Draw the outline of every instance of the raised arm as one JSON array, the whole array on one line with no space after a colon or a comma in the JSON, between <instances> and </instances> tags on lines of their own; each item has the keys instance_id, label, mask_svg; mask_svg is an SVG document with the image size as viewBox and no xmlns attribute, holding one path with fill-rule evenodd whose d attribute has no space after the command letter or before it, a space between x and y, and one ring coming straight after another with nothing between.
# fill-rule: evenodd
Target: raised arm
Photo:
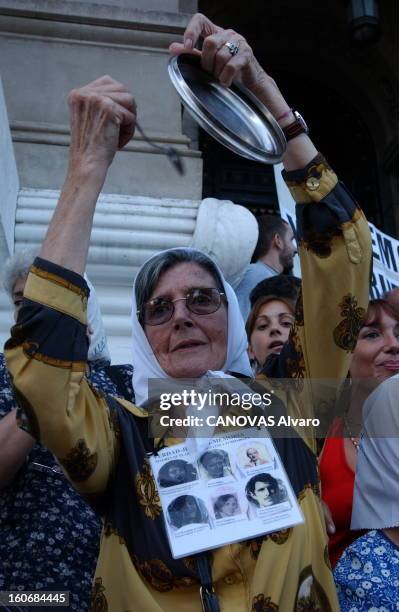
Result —
<instances>
[{"instance_id":1,"label":"raised arm","mask_svg":"<svg viewBox=\"0 0 399 612\"><path fill-rule=\"evenodd\" d=\"M294 400L289 404L296 416L312 416L315 410L319 413L332 406L339 383L346 376L362 319L367 309L371 260L371 239L366 219L351 195L337 177L326 161L317 151L307 134L301 134L288 141L283 163L285 168L284 177L297 204L297 225L303 289L296 315L296 322L288 344L265 372L270 377L295 379L297 383L293 389ZM196 14L185 31L183 43L172 43L170 50L172 54L191 53L201 56L201 65L227 86L238 79L262 101L283 128L295 120L289 106L273 80L259 64L246 40L238 33L218 27L202 14ZM204 38L202 52L194 48L200 37ZM238 51L233 55L227 43L238 44ZM319 383L329 380L329 387Z\"/></svg>"},{"instance_id":2,"label":"raised arm","mask_svg":"<svg viewBox=\"0 0 399 612\"><path fill-rule=\"evenodd\" d=\"M67 176L54 214L41 249L40 256L45 259L81 274L85 270L90 237L96 203L116 151L124 147L134 134L136 115L136 107L134 99L125 86L108 76L104 76L70 93L68 100L70 111L71 139Z\"/></svg>"},{"instance_id":3,"label":"raised arm","mask_svg":"<svg viewBox=\"0 0 399 612\"><path fill-rule=\"evenodd\" d=\"M337 177L324 158L320 155L301 171L284 173L284 177L296 202L298 250L301 264L302 290L298 301L295 324L290 337L290 343L296 355L295 363L302 367L302 376L318 382L329 378L337 389L347 375L360 328L368 307L370 274L372 262L371 239L367 220L353 197ZM292 376L295 372L288 369L288 376Z\"/></svg>"},{"instance_id":4,"label":"raised arm","mask_svg":"<svg viewBox=\"0 0 399 612\"><path fill-rule=\"evenodd\" d=\"M295 417L316 418L320 419L320 427L314 431L307 427L303 434L313 448L313 436L324 437L335 414L336 400L342 384L347 375L360 328L368 307L369 285L372 261L371 239L367 221L354 199L329 166L325 159L319 155L302 169L284 173L284 178L296 202L298 251L300 256L302 280L302 291L297 303L295 321L289 339L279 356L266 362L263 372L267 377L289 379L290 399L288 405L290 413Z\"/></svg>"},{"instance_id":5,"label":"raised arm","mask_svg":"<svg viewBox=\"0 0 399 612\"><path fill-rule=\"evenodd\" d=\"M326 161L317 151L307 134L303 133L288 141L283 163L285 168L284 177L297 204L297 227L303 286L303 306L297 314L295 343L302 354L300 366L307 377L344 377L348 370L351 351L354 347L361 317L367 307L371 254L370 235L365 217L351 195L341 183ZM170 48L171 54L192 53L200 56L202 66L228 87L234 79L240 81L262 101L283 128L294 120L289 106L275 82L259 64L246 40L235 31L217 26L202 14L196 14L187 26L182 43L173 43ZM238 53L232 54L226 43L238 44ZM201 36L203 40L202 52L194 48Z\"/></svg>"},{"instance_id":6,"label":"raised arm","mask_svg":"<svg viewBox=\"0 0 399 612\"><path fill-rule=\"evenodd\" d=\"M84 494L97 494L105 491L114 467L119 448L111 402L90 388L85 376L88 344L86 331L87 325L87 304L89 289L82 275L85 268L95 206L109 167L118 148L122 148L133 136L135 121L135 104L133 98L123 85L106 76L70 93L71 139L68 170L64 186L40 253L32 267L25 286L23 306L5 348L7 364L14 386L14 395L25 416L32 436L51 450L58 459L75 486Z\"/></svg>"},{"instance_id":7,"label":"raised arm","mask_svg":"<svg viewBox=\"0 0 399 612\"><path fill-rule=\"evenodd\" d=\"M170 51L174 56L183 53L192 53L201 57L201 63L204 69L213 74L223 85L230 86L233 80L241 81L269 110L283 128L292 123L295 119L288 104L274 81L259 64L245 38L231 29L224 29L212 23L208 18L201 14L195 14L186 28L182 43L173 43L170 47ZM316 156L317 151L309 137L304 133L287 142L287 147L283 160L284 168L289 171L303 168ZM232 55L226 43L239 44L237 55ZM204 38L201 52L194 48L200 37Z\"/></svg>"}]
</instances>

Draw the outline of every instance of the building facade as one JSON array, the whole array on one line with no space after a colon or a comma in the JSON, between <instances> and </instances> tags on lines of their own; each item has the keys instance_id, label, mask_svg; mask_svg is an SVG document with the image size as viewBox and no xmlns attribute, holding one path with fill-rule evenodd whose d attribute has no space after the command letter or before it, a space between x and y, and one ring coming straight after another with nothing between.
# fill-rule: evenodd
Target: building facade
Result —
<instances>
[{"instance_id":1,"label":"building facade","mask_svg":"<svg viewBox=\"0 0 399 612\"><path fill-rule=\"evenodd\" d=\"M191 243L201 200L202 184L202 161L200 151L191 148L191 139L183 133L181 105L167 77L168 45L181 36L191 13L196 9L195 2L172 0L126 0L98 1L58 0L36 2L32 0L0 1L0 72L2 84L0 129L1 133L0 207L1 217L0 239L2 261L15 249L27 246L40 246L66 172L69 137L67 95L70 90L106 74L126 84L132 91L137 101L139 122L151 140L158 145L172 145L180 151L185 167L185 175L181 177L176 174L165 156L150 146L139 133L123 151L118 153L109 173L96 214L87 271L98 293L115 361L130 361L130 297L133 278L137 268L154 250ZM7 299L2 292L0 300L0 334L2 342L6 338L12 320Z\"/></svg>"},{"instance_id":2,"label":"building facade","mask_svg":"<svg viewBox=\"0 0 399 612\"><path fill-rule=\"evenodd\" d=\"M66 172L69 138L67 92L107 73L126 84L137 98L139 124L157 145L172 145L181 152L186 171L184 177L177 176L166 157L152 147L140 134L114 159L96 212L87 271L97 290L115 362L130 361L130 292L136 268L153 252L170 246L204 244L204 230L197 231L203 196L232 200L256 212L278 211L273 169L247 162L223 149L198 129L183 111L167 75L168 45L181 36L192 13L198 9L223 26L233 28L246 36L263 65L275 77L292 106L303 112L316 144L358 198L371 220L390 235L397 235L399 220L399 4L396 0L377 1L380 37L373 45L354 44L348 8L353 0L324 0L321 4L310 0L270 0L266 3L255 0L218 0L72 0L0 0L0 255L3 260L16 249L26 246L40 246ZM10 306L4 294L0 291L0 341L5 341L12 320ZM240 235L242 250L249 249L254 239L252 222L247 218L249 233Z\"/></svg>"}]
</instances>

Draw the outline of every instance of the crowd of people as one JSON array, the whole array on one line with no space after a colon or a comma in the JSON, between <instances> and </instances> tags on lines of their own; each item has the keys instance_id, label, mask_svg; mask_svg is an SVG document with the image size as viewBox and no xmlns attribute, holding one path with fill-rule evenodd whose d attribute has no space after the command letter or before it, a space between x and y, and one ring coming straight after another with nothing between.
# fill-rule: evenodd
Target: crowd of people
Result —
<instances>
[{"instance_id":1,"label":"crowd of people","mask_svg":"<svg viewBox=\"0 0 399 612\"><path fill-rule=\"evenodd\" d=\"M169 612L180 609L190 611L332 611L399 610L399 473L398 416L395 401L399 369L399 299L397 290L369 303L371 241L367 222L358 205L319 152L273 80L258 63L244 37L230 30L223 30L198 13L190 21L182 42L171 45L171 54L192 53L200 56L202 67L228 86L236 78L268 108L287 135L283 177L298 205L296 244L291 227L276 215L259 217L259 240L252 261L235 291L226 281L222 271L208 255L194 249L178 248L155 254L141 266L134 281L132 305L132 365L112 367L94 288L84 275L95 206L115 153L129 142L135 130L136 108L133 96L122 84L106 76L70 93L71 138L68 174L55 212L39 254L18 252L5 267L5 287L14 303L16 321L0 361L0 591L70 591L70 610ZM303 516L303 523L269 533L266 520L264 532L252 540L240 541L237 521L237 538L229 544L181 559L171 556L164 520L176 531L211 524L212 512L217 522L234 521L246 511L272 513L288 499L283 481L268 472L268 459L254 443L246 448L241 468L249 474L242 498L227 488L215 493L209 508L190 490L202 477L210 488L234 479L234 467L226 451L211 448L211 437L191 437L192 458L170 458L154 479L149 459L182 441L166 434L161 440L150 438L148 426L154 403L147 384L150 379L190 379L198 383L216 379L226 385L234 377L249 394L291 381L278 402L283 413L294 418L331 414L327 438L319 440L317 429L288 427L284 436L269 432ZM178 486L180 493L163 509L157 487L166 494ZM299 251L302 279L291 276L294 255ZM194 48L200 37L204 38L201 52Z\"/></svg>"}]
</instances>

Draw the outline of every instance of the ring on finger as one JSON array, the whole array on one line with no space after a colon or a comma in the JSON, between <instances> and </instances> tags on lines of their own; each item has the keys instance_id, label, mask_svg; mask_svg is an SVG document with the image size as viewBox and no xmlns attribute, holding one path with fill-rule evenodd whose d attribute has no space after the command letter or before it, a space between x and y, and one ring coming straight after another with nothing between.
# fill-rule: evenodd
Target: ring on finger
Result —
<instances>
[{"instance_id":1,"label":"ring on finger","mask_svg":"<svg viewBox=\"0 0 399 612\"><path fill-rule=\"evenodd\" d=\"M231 55L233 56L237 55L237 54L239 50L240 44L237 40L237 42L232 41L228 41L223 45L227 47Z\"/></svg>"}]
</instances>

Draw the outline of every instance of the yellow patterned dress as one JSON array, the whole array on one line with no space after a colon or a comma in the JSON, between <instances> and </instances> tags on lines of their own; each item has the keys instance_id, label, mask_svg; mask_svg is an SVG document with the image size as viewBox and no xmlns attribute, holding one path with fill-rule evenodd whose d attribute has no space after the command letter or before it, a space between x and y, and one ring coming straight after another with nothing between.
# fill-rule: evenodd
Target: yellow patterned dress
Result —
<instances>
[{"instance_id":1,"label":"yellow patterned dress","mask_svg":"<svg viewBox=\"0 0 399 612\"><path fill-rule=\"evenodd\" d=\"M37 438L55 454L74 486L91 501L105 519L92 594L92 610L96 612L200 612L199 580L194 558L172 560L166 538L159 498L147 459L151 446L147 436L147 418L144 412L125 401L102 395L90 387L85 377L87 285L81 276L37 257L26 284L24 307L6 345L6 357L20 407L21 426L28 426ZM367 307L371 257L371 244L367 222L356 204L322 157L318 156L303 170L285 174L285 179L297 203L299 246L303 279L303 296L298 306L295 325L288 345L277 362L278 375L294 379L297 392L287 394L288 414L307 416L331 403L334 397L320 397L314 379L342 380L346 375L362 317ZM213 581L222 612L271 612L312 611L327 612L339 610L327 553L325 528L320 502L314 439L307 434L291 439L275 439L276 444L305 518L304 524L256 539L222 547L211 552Z\"/></svg>"}]
</instances>

